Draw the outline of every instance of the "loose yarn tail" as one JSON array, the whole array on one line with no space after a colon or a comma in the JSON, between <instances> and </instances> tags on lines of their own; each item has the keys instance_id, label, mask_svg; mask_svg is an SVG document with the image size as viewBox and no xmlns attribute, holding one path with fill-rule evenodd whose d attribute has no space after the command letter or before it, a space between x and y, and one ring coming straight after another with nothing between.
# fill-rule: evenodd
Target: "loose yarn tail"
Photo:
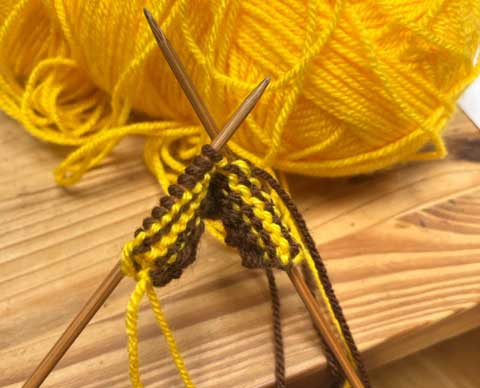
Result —
<instances>
[{"instance_id":1,"label":"loose yarn tail","mask_svg":"<svg viewBox=\"0 0 480 388\"><path fill-rule=\"evenodd\" d=\"M134 388L144 388L141 381L139 367L140 363L139 358L138 333L138 316L140 304L146 294L150 302L151 308L157 323L167 343L172 358L175 364L181 378L186 388L195 388L177 346L176 342L166 319L164 315L159 301L154 289L149 275L145 270L139 273L135 289L132 293L127 307L126 320L126 330L128 338L128 346L129 374L131 383Z\"/></svg>"},{"instance_id":2,"label":"loose yarn tail","mask_svg":"<svg viewBox=\"0 0 480 388\"><path fill-rule=\"evenodd\" d=\"M161 308L160 302L154 289L151 282L146 289L147 295L150 301L151 307L158 325L161 330L169 348L170 353L176 366L182 380L186 388L195 388L177 346L176 342L166 319Z\"/></svg>"},{"instance_id":3,"label":"loose yarn tail","mask_svg":"<svg viewBox=\"0 0 480 388\"><path fill-rule=\"evenodd\" d=\"M132 386L136 388L142 388L143 386L140 379L139 364L138 337L138 321L139 305L145 294L148 280L148 275L144 274L141 274L139 279L128 303L125 321L126 323L126 330L128 339L128 343L129 375Z\"/></svg>"}]
</instances>

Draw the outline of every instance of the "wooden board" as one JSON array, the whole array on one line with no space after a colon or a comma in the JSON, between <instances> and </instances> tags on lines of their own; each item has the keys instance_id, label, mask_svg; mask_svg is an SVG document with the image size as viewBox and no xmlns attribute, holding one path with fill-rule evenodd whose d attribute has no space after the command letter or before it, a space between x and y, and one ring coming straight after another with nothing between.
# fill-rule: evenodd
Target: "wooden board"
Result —
<instances>
[{"instance_id":1,"label":"wooden board","mask_svg":"<svg viewBox=\"0 0 480 388\"><path fill-rule=\"evenodd\" d=\"M480 341L480 328L441 343L371 372L370 376L376 387L396 388L478 388L480 379L478 372Z\"/></svg>"},{"instance_id":2,"label":"wooden board","mask_svg":"<svg viewBox=\"0 0 480 388\"><path fill-rule=\"evenodd\" d=\"M445 132L451 153L447 160L410 164L373 175L347 179L325 180L291 177L293 197L303 212L324 257L337 293L356 339L370 368L378 366L480 325L480 134L460 112ZM0 246L0 387L18 387L40 360L118 258L122 246L160 196L160 189L143 164L141 156L142 139L130 139L124 142L102 166L88 173L77 186L66 190L54 184L51 172L66 154L65 150L43 144L30 137L14 121L0 117L0 221L1 225ZM199 259L180 279L158 292L194 381L200 387L266 387L272 384L273 372L269 295L263 272L243 269L235 253L207 235L201 243ZM129 279L123 281L46 382L47 387L129 387L124 322L125 307L134 283ZM301 302L284 275L278 273L283 307L288 375L292 381L318 381L324 362L317 338ZM148 387L174 387L182 386L146 302L140 314L141 362L144 381Z\"/></svg>"},{"instance_id":3,"label":"wooden board","mask_svg":"<svg viewBox=\"0 0 480 388\"><path fill-rule=\"evenodd\" d=\"M480 329L478 328L437 344L398 360L369 371L369 378L374 388L478 388L480 379L478 373L480 341ZM300 379L294 383L290 382L288 388L322 387L318 382L318 373L307 378Z\"/></svg>"}]
</instances>

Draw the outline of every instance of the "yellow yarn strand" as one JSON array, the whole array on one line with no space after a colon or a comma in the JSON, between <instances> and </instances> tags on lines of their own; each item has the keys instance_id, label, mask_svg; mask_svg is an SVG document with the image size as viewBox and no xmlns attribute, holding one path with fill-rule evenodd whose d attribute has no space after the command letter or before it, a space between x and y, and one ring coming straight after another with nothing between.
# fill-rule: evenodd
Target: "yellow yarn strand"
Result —
<instances>
[{"instance_id":1,"label":"yellow yarn strand","mask_svg":"<svg viewBox=\"0 0 480 388\"><path fill-rule=\"evenodd\" d=\"M139 370L138 336L138 315L140 303L144 296L148 279L148 273L143 276L140 276L135 288L131 295L127 308L126 317L126 328L128 339L128 343L129 373L131 383L135 387L142 387Z\"/></svg>"},{"instance_id":2,"label":"yellow yarn strand","mask_svg":"<svg viewBox=\"0 0 480 388\"><path fill-rule=\"evenodd\" d=\"M132 293L127 307L126 320L126 328L128 340L129 374L131 383L134 388L144 388L140 378L139 364L138 339L138 315L140 303L146 293L151 303L152 311L168 345L170 353L182 380L186 388L196 388L192 382L176 344L175 340L163 313L157 296L153 288L148 271L142 271L139 275L135 289Z\"/></svg>"},{"instance_id":3,"label":"yellow yarn strand","mask_svg":"<svg viewBox=\"0 0 480 388\"><path fill-rule=\"evenodd\" d=\"M156 294L150 283L146 288L147 295L150 301L152 309L158 325L162 332L169 348L170 353L175 364L177 368L181 378L186 388L194 388L195 386L192 382L183 360L177 347L175 340L161 309L160 303Z\"/></svg>"}]
</instances>

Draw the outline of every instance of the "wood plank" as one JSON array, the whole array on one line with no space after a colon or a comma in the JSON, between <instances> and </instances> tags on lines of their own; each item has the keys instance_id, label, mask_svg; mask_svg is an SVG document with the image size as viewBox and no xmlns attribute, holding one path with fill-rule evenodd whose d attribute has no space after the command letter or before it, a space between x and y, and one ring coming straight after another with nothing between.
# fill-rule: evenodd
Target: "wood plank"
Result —
<instances>
[{"instance_id":1,"label":"wood plank","mask_svg":"<svg viewBox=\"0 0 480 388\"><path fill-rule=\"evenodd\" d=\"M423 163L412 163L372 175L341 179L318 179L291 177L293 197L303 212L324 257L337 293L353 332L370 366L378 366L478 325L478 306L480 299L480 134L460 112L451 123L446 133L451 155L445 160ZM64 189L54 185L51 170L66 156L66 150L46 145L30 137L14 122L2 116L0 143L0 220L3 228L0 237L0 317L0 386L17 387L32 370L117 259L123 244L158 200L161 190L142 163L140 139L126 139L103 165L88 173L76 187ZM236 253L205 235L197 262L187 270L182 278L158 292L195 383L200 387L266 387L272 384L273 360L268 289L262 272L243 269ZM134 283L129 278L122 283L45 383L49 387L129 387L123 312ZM316 375L325 366L319 342L301 303L285 276L278 274L283 307L288 375L291 380ZM146 302L140 315L141 364L145 384L152 387L182 386Z\"/></svg>"},{"instance_id":2,"label":"wood plank","mask_svg":"<svg viewBox=\"0 0 480 388\"><path fill-rule=\"evenodd\" d=\"M479 387L478 367L480 343L480 330L477 329L424 350L418 353L371 372L372 380L375 387L394 388L473 388Z\"/></svg>"}]
</instances>

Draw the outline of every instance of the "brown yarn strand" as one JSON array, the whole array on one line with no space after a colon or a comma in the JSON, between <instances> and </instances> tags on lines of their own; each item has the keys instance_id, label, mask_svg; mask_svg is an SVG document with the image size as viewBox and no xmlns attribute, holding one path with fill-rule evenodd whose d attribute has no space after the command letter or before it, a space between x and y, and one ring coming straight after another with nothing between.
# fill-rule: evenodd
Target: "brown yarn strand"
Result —
<instances>
[{"instance_id":1,"label":"brown yarn strand","mask_svg":"<svg viewBox=\"0 0 480 388\"><path fill-rule=\"evenodd\" d=\"M274 337L275 361L275 388L286 388L285 365L284 346L282 329L280 307L281 305L278 290L276 283L275 276L272 269L268 268L265 271L268 282L271 298L272 316Z\"/></svg>"},{"instance_id":2,"label":"brown yarn strand","mask_svg":"<svg viewBox=\"0 0 480 388\"><path fill-rule=\"evenodd\" d=\"M24 388L36 388L40 386L87 325L99 309L108 298L124 277L118 262L103 281L57 341L23 385ZM239 118L245 119L248 114L253 108L259 100L268 84L268 79L259 84L249 95L245 100L237 109L225 127L215 138L212 143L216 148L217 151L224 147L228 141L238 128L242 122ZM154 208L155 213L161 211L160 209Z\"/></svg>"},{"instance_id":3,"label":"brown yarn strand","mask_svg":"<svg viewBox=\"0 0 480 388\"><path fill-rule=\"evenodd\" d=\"M275 190L280 197L291 214L296 224L300 231L301 236L309 251L315 264L316 269L319 273L322 284L325 289L336 318L339 321L342 331L359 371L362 384L365 388L371 388L362 359L354 340L349 327L337 298L335 294L325 266L317 249L314 241L302 216L288 194L272 176L264 170L252 165L252 174L266 182ZM296 268L291 269L296 271Z\"/></svg>"}]
</instances>

